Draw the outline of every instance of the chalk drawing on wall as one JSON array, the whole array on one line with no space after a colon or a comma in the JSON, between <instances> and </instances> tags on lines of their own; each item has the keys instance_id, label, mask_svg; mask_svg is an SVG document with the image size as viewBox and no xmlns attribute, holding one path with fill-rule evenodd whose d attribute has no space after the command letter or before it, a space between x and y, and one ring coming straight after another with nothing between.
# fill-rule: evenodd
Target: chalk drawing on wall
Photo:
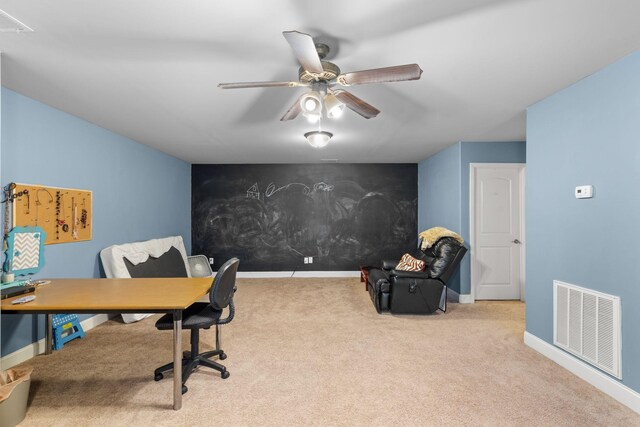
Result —
<instances>
[{"instance_id":1,"label":"chalk drawing on wall","mask_svg":"<svg viewBox=\"0 0 640 427\"><path fill-rule=\"evenodd\" d=\"M378 265L382 259L398 258L416 245L417 221L417 167L412 165L345 165L316 165L193 165L192 204L193 252L204 254L222 262L233 256L239 256L244 271L270 271L299 269L330 270L357 270L360 265ZM304 256L314 256L313 266L305 266L302 262Z\"/></svg>"},{"instance_id":2,"label":"chalk drawing on wall","mask_svg":"<svg viewBox=\"0 0 640 427\"><path fill-rule=\"evenodd\" d=\"M258 199L260 199L260 194L259 190L258 183L255 183L247 190L246 195L247 198Z\"/></svg>"}]
</instances>

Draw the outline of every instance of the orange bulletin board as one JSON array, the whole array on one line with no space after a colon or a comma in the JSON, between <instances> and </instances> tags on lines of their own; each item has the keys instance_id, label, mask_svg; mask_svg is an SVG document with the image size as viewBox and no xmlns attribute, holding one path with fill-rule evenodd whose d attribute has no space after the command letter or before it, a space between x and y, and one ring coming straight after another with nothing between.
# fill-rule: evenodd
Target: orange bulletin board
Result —
<instances>
[{"instance_id":1,"label":"orange bulletin board","mask_svg":"<svg viewBox=\"0 0 640 427\"><path fill-rule=\"evenodd\" d=\"M46 233L45 244L53 244L92 240L92 192L87 190L52 187L26 184L16 184L13 194L27 191L13 201L12 220L12 226L40 226Z\"/></svg>"}]
</instances>

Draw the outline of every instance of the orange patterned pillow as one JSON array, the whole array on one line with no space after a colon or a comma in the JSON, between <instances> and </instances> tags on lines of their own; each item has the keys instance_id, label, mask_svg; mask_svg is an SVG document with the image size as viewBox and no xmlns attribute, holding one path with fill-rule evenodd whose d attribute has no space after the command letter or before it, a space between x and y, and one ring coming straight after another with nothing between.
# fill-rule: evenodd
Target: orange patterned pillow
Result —
<instances>
[{"instance_id":1,"label":"orange patterned pillow","mask_svg":"<svg viewBox=\"0 0 640 427\"><path fill-rule=\"evenodd\" d=\"M411 271L423 271L425 267L425 262L417 259L411 256L410 254L406 253L402 257L398 264L395 268L396 270Z\"/></svg>"}]
</instances>

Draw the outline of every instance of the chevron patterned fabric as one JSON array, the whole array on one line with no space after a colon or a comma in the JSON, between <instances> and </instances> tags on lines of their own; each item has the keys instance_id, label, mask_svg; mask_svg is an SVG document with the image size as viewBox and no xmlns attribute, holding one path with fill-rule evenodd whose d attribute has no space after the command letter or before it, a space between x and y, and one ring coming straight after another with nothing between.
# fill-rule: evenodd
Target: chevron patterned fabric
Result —
<instances>
[{"instance_id":1,"label":"chevron patterned fabric","mask_svg":"<svg viewBox=\"0 0 640 427\"><path fill-rule=\"evenodd\" d=\"M14 237L14 249L12 265L12 270L21 270L35 268L39 267L40 257L40 245L41 233L37 232L33 233L16 233Z\"/></svg>"}]
</instances>

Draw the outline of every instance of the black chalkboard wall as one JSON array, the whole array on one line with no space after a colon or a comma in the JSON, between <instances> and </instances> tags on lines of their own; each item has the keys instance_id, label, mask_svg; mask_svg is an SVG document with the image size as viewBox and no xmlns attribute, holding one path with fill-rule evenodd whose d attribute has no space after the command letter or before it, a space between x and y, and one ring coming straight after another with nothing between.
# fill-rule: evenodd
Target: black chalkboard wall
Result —
<instances>
[{"instance_id":1,"label":"black chalkboard wall","mask_svg":"<svg viewBox=\"0 0 640 427\"><path fill-rule=\"evenodd\" d=\"M231 257L236 256L241 260L240 269L244 271L283 271L304 270L327 271L357 271L360 265L379 265L382 259L398 259L402 254L417 247L417 164L247 164L243 165L192 165L192 253L215 258L214 270ZM303 264L306 256L313 256L313 264Z\"/></svg>"}]
</instances>

